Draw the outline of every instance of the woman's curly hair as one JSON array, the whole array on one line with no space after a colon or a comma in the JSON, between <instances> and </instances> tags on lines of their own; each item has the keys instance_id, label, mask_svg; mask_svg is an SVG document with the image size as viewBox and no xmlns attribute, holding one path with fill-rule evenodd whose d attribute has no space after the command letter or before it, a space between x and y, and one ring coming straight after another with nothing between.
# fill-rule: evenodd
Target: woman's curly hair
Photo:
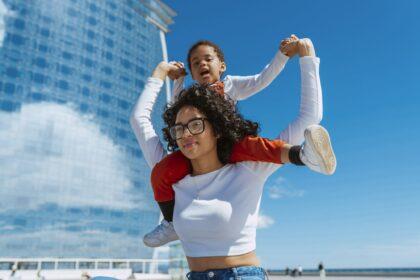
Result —
<instances>
[{"instance_id":1,"label":"woman's curly hair","mask_svg":"<svg viewBox=\"0 0 420 280\"><path fill-rule=\"evenodd\" d=\"M167 105L165 112L163 114L164 123L168 126L163 129L163 137L168 143L168 150L173 151L177 150L178 146L175 140L171 138L169 128L175 125L177 115L181 108L185 106L192 106L196 108L202 113L212 125L215 133L218 137L217 142L217 151L219 160L223 163L228 163L233 145L246 136L256 136L259 129L258 123L246 120L237 112L233 101L225 95L214 92L210 87L196 84L182 91L178 96L174 103Z\"/></svg>"}]
</instances>

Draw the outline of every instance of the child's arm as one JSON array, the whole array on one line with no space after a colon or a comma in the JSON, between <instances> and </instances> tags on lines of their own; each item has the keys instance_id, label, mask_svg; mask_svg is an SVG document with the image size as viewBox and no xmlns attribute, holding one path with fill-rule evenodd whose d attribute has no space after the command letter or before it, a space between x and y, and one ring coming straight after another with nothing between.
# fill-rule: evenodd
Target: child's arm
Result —
<instances>
[{"instance_id":1,"label":"child's arm","mask_svg":"<svg viewBox=\"0 0 420 280\"><path fill-rule=\"evenodd\" d=\"M284 68L289 58L279 50L278 50L275 56L271 62L258 74L251 76L228 76L224 79L225 89L225 93L229 95L233 100L242 100L247 98L262 90L270 84L279 74Z\"/></svg>"},{"instance_id":2,"label":"child's arm","mask_svg":"<svg viewBox=\"0 0 420 280\"><path fill-rule=\"evenodd\" d=\"M175 65L177 69L176 70L171 72L168 76L171 80L173 80L172 98L175 99L178 95L184 88L184 81L186 74L187 74L183 63L178 61L169 62L174 65Z\"/></svg>"},{"instance_id":3,"label":"child's arm","mask_svg":"<svg viewBox=\"0 0 420 280\"><path fill-rule=\"evenodd\" d=\"M174 80L173 85L172 94L172 98L175 99L178 95L184 88L184 83L185 77L183 76Z\"/></svg>"}]
</instances>

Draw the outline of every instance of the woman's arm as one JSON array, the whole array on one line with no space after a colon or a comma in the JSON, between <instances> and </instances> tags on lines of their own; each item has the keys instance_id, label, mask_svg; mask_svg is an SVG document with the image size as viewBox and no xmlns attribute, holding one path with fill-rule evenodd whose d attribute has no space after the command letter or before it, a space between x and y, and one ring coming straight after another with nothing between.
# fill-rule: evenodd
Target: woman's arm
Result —
<instances>
[{"instance_id":1,"label":"woman's arm","mask_svg":"<svg viewBox=\"0 0 420 280\"><path fill-rule=\"evenodd\" d=\"M319 123L322 118L322 92L319 75L319 58L315 57L315 51L310 39L303 39L299 41L299 49L301 72L301 101L299 114L293 122L289 124L287 128L281 132L278 138L279 139L291 145L299 145L303 143L304 139L304 130L310 125ZM280 166L279 164L262 162L245 162L241 164L246 166L256 174L263 177L267 177L273 173Z\"/></svg>"},{"instance_id":2,"label":"woman's arm","mask_svg":"<svg viewBox=\"0 0 420 280\"><path fill-rule=\"evenodd\" d=\"M151 114L158 95L162 87L163 82L171 69L176 66L172 66L168 63L162 61L155 69L152 75L152 77L148 78L146 85L135 106L130 118L130 123L140 146L146 161L151 168L164 157L166 153L153 126L151 118Z\"/></svg>"},{"instance_id":3,"label":"woman's arm","mask_svg":"<svg viewBox=\"0 0 420 280\"><path fill-rule=\"evenodd\" d=\"M315 124L319 124L322 119L323 114L322 91L319 72L319 66L320 60L315 55L315 50L310 39L301 39L298 43L299 48L301 75L301 96L299 113L295 120L290 123L280 134L278 138L292 145L299 145L303 143L304 139L304 130L310 125Z\"/></svg>"}]
</instances>

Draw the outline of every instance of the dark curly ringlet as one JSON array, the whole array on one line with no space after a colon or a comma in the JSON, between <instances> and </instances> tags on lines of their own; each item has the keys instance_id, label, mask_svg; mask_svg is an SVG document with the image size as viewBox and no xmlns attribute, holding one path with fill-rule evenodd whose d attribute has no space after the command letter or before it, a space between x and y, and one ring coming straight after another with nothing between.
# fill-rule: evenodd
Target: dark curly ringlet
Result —
<instances>
[{"instance_id":1,"label":"dark curly ringlet","mask_svg":"<svg viewBox=\"0 0 420 280\"><path fill-rule=\"evenodd\" d=\"M213 48L217 56L221 62L225 62L224 54L220 47L216 44L208 40L200 40L191 46L188 52L187 59L189 69L191 72L191 57L193 52L200 46L205 45L203 46L208 46Z\"/></svg>"},{"instance_id":2,"label":"dark curly ringlet","mask_svg":"<svg viewBox=\"0 0 420 280\"><path fill-rule=\"evenodd\" d=\"M174 103L167 105L165 112L163 114L163 118L167 127L163 129L163 134L164 138L168 143L168 150L171 151L179 150L176 141L172 139L169 130L175 123L178 112L185 106L192 106L198 109L208 120L212 125L216 136L220 136L217 140L217 151L219 160L224 164L228 162L234 143L239 141L246 136L256 136L259 129L258 123L246 120L239 114L232 100L223 95L214 92L210 87L196 84L182 91L178 96Z\"/></svg>"}]
</instances>

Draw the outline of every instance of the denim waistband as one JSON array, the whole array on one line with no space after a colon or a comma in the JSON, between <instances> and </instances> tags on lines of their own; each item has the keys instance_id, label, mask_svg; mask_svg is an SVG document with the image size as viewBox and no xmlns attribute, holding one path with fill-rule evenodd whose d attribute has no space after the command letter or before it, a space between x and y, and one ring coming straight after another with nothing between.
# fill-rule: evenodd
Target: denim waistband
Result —
<instances>
[{"instance_id":1,"label":"denim waistband","mask_svg":"<svg viewBox=\"0 0 420 280\"><path fill-rule=\"evenodd\" d=\"M186 274L188 280L214 280L235 279L233 280L239 279L243 276L258 276L262 279L265 279L266 273L264 269L260 267L252 266L240 266L242 267L237 267L222 269L212 269L201 272L192 271Z\"/></svg>"}]
</instances>

